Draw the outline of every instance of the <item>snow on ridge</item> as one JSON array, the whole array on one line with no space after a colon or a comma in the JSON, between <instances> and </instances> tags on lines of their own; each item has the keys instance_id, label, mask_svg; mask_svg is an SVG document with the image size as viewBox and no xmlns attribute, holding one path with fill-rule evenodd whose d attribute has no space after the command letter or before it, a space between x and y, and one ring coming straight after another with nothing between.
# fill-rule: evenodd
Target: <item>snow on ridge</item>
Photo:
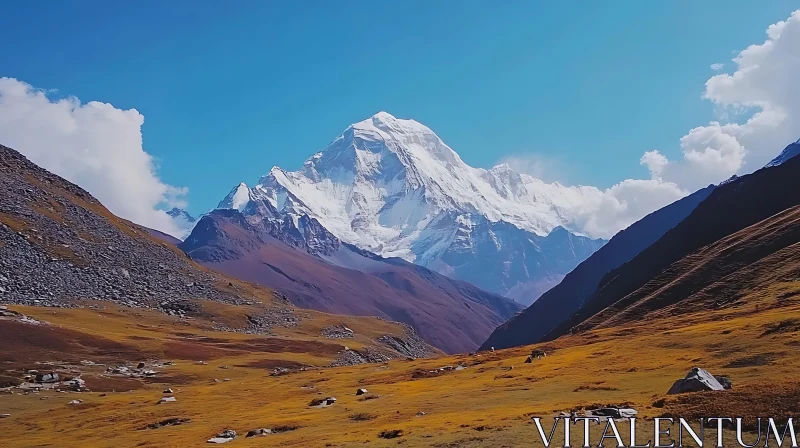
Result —
<instances>
[{"instance_id":1,"label":"snow on ridge","mask_svg":"<svg viewBox=\"0 0 800 448\"><path fill-rule=\"evenodd\" d=\"M275 166L251 189L243 183L233 189L218 207L243 209L252 198L267 199L279 211L296 216L306 214L316 219L341 240L380 255L401 257L410 261L433 260L455 237L458 227L455 216L481 216L492 222L505 222L543 237L559 225L576 233L574 217L588 199L598 199L603 193L594 187L566 187L556 183L547 183L501 164L488 170L469 166L429 128L413 120L399 119L386 112L380 113L350 126L324 149L308 158L299 171L287 171Z\"/></svg>"}]
</instances>

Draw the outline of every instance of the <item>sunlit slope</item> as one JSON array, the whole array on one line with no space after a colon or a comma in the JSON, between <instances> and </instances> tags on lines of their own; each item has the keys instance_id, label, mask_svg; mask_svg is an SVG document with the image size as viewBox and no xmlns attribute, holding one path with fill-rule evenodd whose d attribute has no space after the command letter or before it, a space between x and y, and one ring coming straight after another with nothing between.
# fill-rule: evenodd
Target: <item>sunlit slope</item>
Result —
<instances>
[{"instance_id":1,"label":"sunlit slope","mask_svg":"<svg viewBox=\"0 0 800 448\"><path fill-rule=\"evenodd\" d=\"M321 365L327 357L323 350L301 348L268 354L260 337L216 332L201 328L177 329L165 318L146 316L149 322L120 311L52 310L37 308L17 309L71 331L109 339L157 357L167 353L176 364L129 392L53 393L0 395L0 406L12 416L0 421L0 427L11 446L206 446L205 440L223 429L231 427L241 434L254 428L288 426L297 429L257 439L238 438L230 443L240 446L379 446L426 446L449 447L494 446L539 446L531 415L551 416L560 411L599 404L632 405L644 418L679 412L688 414L714 410L714 415L746 411L741 404L749 402L754 413L758 403L770 404L769 414L778 417L798 402L797 377L800 328L800 282L788 280L753 290L729 307L639 321L562 338L546 344L481 354L335 368L315 369L274 377L264 360L276 359ZM695 365L719 375L730 376L734 390L677 397L664 395L671 384ZM197 338L181 351L165 352L163 347L187 337L178 333L206 336L202 342ZM187 424L156 429L141 429L172 417L191 419ZM308 408L311 398L337 396L336 405L322 409ZM544 349L549 355L528 365L522 362L532 347ZM173 388L178 402L156 405L165 387ZM430 370L463 362L468 368L431 375ZM402 429L402 437L388 441L377 436L386 429ZM378 398L362 400L354 392L363 386ZM205 366L197 363L197 345L207 350ZM77 397L85 402L79 405L66 404Z\"/></svg>"}]
</instances>

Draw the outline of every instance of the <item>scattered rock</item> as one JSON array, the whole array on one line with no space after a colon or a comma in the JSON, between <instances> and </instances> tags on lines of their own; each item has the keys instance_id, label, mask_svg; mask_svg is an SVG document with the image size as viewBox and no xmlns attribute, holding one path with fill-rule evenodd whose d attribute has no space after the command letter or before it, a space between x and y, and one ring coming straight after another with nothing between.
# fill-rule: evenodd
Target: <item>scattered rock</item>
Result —
<instances>
[{"instance_id":1,"label":"scattered rock","mask_svg":"<svg viewBox=\"0 0 800 448\"><path fill-rule=\"evenodd\" d=\"M532 356L530 355L529 354L524 362L525 363L532 363Z\"/></svg>"},{"instance_id":2,"label":"scattered rock","mask_svg":"<svg viewBox=\"0 0 800 448\"><path fill-rule=\"evenodd\" d=\"M86 388L85 381L80 378L75 378L68 383L70 390L77 392L87 392L90 391Z\"/></svg>"},{"instance_id":3,"label":"scattered rock","mask_svg":"<svg viewBox=\"0 0 800 448\"><path fill-rule=\"evenodd\" d=\"M594 416L610 418L615 419L626 418L630 418L634 417L639 413L635 409L629 408L622 408L609 407L605 408L594 409L586 411L587 416Z\"/></svg>"},{"instance_id":4,"label":"scattered rock","mask_svg":"<svg viewBox=\"0 0 800 448\"><path fill-rule=\"evenodd\" d=\"M714 376L702 368L694 367L686 376L685 378L677 380L667 392L668 395L695 392L721 390L726 389Z\"/></svg>"},{"instance_id":5,"label":"scattered rock","mask_svg":"<svg viewBox=\"0 0 800 448\"><path fill-rule=\"evenodd\" d=\"M226 429L218 434L212 438L207 440L208 443L213 443L220 444L227 443L235 439L237 435L236 431L231 429Z\"/></svg>"},{"instance_id":6,"label":"scattered rock","mask_svg":"<svg viewBox=\"0 0 800 448\"><path fill-rule=\"evenodd\" d=\"M426 415L426 413L421 411L417 413L416 416L419 417Z\"/></svg>"},{"instance_id":7,"label":"scattered rock","mask_svg":"<svg viewBox=\"0 0 800 448\"><path fill-rule=\"evenodd\" d=\"M145 363L144 362L140 362L137 366L137 369L143 369L145 367Z\"/></svg>"},{"instance_id":8,"label":"scattered rock","mask_svg":"<svg viewBox=\"0 0 800 448\"><path fill-rule=\"evenodd\" d=\"M0 418L7 418L11 416L11 414L4 413L6 414L0 414Z\"/></svg>"},{"instance_id":9,"label":"scattered rock","mask_svg":"<svg viewBox=\"0 0 800 448\"><path fill-rule=\"evenodd\" d=\"M60 381L59 373L54 373L38 374L35 378L35 382L40 383L55 383Z\"/></svg>"},{"instance_id":10,"label":"scattered rock","mask_svg":"<svg viewBox=\"0 0 800 448\"><path fill-rule=\"evenodd\" d=\"M271 429L263 428L259 428L261 429L256 429L248 431L247 435L246 433L246 438L254 437L259 436L264 436L272 434L272 430Z\"/></svg>"},{"instance_id":11,"label":"scattered rock","mask_svg":"<svg viewBox=\"0 0 800 448\"><path fill-rule=\"evenodd\" d=\"M164 394L173 394L173 390L170 388L168 388L163 391Z\"/></svg>"},{"instance_id":12,"label":"scattered rock","mask_svg":"<svg viewBox=\"0 0 800 448\"><path fill-rule=\"evenodd\" d=\"M191 420L187 418L174 417L163 420L159 422L148 424L144 429L157 429L162 427L171 426L177 426L185 423L189 423Z\"/></svg>"},{"instance_id":13,"label":"scattered rock","mask_svg":"<svg viewBox=\"0 0 800 448\"><path fill-rule=\"evenodd\" d=\"M546 356L546 353L542 350L538 349L534 349L533 351L532 349L531 356L532 358L536 358L538 359Z\"/></svg>"},{"instance_id":14,"label":"scattered rock","mask_svg":"<svg viewBox=\"0 0 800 448\"><path fill-rule=\"evenodd\" d=\"M176 397L172 396L168 397L164 397L160 399L159 400L157 404L161 404L166 403L175 402L177 401Z\"/></svg>"},{"instance_id":15,"label":"scattered rock","mask_svg":"<svg viewBox=\"0 0 800 448\"><path fill-rule=\"evenodd\" d=\"M331 406L336 402L336 398L334 397L329 397L322 399L316 398L312 400L309 404L310 407L317 407L319 408Z\"/></svg>"},{"instance_id":16,"label":"scattered rock","mask_svg":"<svg viewBox=\"0 0 800 448\"><path fill-rule=\"evenodd\" d=\"M363 395L369 392L367 391L369 390L362 388L358 389L357 390L356 395L358 396Z\"/></svg>"},{"instance_id":17,"label":"scattered rock","mask_svg":"<svg viewBox=\"0 0 800 448\"><path fill-rule=\"evenodd\" d=\"M77 405L83 403L83 400L73 400L68 403L70 405Z\"/></svg>"},{"instance_id":18,"label":"scattered rock","mask_svg":"<svg viewBox=\"0 0 800 448\"><path fill-rule=\"evenodd\" d=\"M403 431L401 430L396 429L394 430L385 430L379 433L378 437L380 438L387 439L391 439L404 436L403 435Z\"/></svg>"},{"instance_id":19,"label":"scattered rock","mask_svg":"<svg viewBox=\"0 0 800 448\"><path fill-rule=\"evenodd\" d=\"M322 336L332 339L338 339L353 338L354 334L353 330L343 325L339 325L337 326L333 326L325 327L321 332Z\"/></svg>"}]
</instances>

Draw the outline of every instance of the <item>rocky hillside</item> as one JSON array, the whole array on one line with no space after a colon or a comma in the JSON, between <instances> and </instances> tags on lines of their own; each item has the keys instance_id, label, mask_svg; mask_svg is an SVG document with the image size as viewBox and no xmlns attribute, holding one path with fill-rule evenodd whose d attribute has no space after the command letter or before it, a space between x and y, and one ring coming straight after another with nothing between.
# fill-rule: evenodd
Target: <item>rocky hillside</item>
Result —
<instances>
[{"instance_id":1,"label":"rocky hillside","mask_svg":"<svg viewBox=\"0 0 800 448\"><path fill-rule=\"evenodd\" d=\"M194 260L212 269L269 287L281 293L296 305L321 311L355 315L376 316L406 323L415 329L424 340L448 352L467 352L475 349L495 327L519 311L520 307L509 299L486 292L470 284L454 280L400 259L385 259L342 242L321 226L315 219L304 216L297 219L276 214L268 202L262 201L259 215L246 215L234 209L216 210L202 217L188 238L178 246ZM248 207L257 207L255 200Z\"/></svg>"},{"instance_id":2,"label":"rocky hillside","mask_svg":"<svg viewBox=\"0 0 800 448\"><path fill-rule=\"evenodd\" d=\"M331 320L330 316L296 309L283 298L264 288L257 287L206 269L192 261L176 247L152 235L149 230L115 216L83 189L37 166L12 149L0 145L0 290L0 303L57 307L84 307L87 300L99 300L142 309L152 309L176 316L207 317L212 303L235 305L228 313L238 315L231 325L216 321L215 326L227 331L272 332L275 328L296 327L299 321ZM397 337L415 346L413 330L393 322L385 336ZM357 326L387 328L375 319L361 319ZM375 341L395 356L406 356L386 344ZM421 351L435 352L429 348Z\"/></svg>"},{"instance_id":3,"label":"rocky hillside","mask_svg":"<svg viewBox=\"0 0 800 448\"><path fill-rule=\"evenodd\" d=\"M603 247L593 254L565 277L559 284L548 291L531 306L496 329L480 348L487 349L491 347L504 348L539 342L549 332L580 309L598 286L603 277L609 272L625 263L656 241L690 214L716 187L710 186L692 194L645 217L617 234Z\"/></svg>"}]
</instances>

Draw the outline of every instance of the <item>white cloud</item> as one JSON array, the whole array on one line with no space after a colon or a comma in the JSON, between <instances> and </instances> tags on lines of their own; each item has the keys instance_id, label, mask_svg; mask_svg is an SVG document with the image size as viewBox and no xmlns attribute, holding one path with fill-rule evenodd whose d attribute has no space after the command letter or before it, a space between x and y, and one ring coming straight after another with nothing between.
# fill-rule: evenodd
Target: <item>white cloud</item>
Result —
<instances>
[{"instance_id":1,"label":"white cloud","mask_svg":"<svg viewBox=\"0 0 800 448\"><path fill-rule=\"evenodd\" d=\"M724 180L734 174L745 174L763 166L800 136L800 84L797 80L800 72L800 9L786 20L772 25L767 30L768 39L764 43L750 46L740 52L733 60L737 69L732 73L717 74L707 81L703 97L715 103L723 117L743 118L725 123L715 122L693 129L680 140L683 159L669 160L658 152L646 153L642 160L654 177L673 182L685 188L693 189Z\"/></svg>"},{"instance_id":2,"label":"white cloud","mask_svg":"<svg viewBox=\"0 0 800 448\"><path fill-rule=\"evenodd\" d=\"M747 47L734 58L735 72L716 74L707 81L703 98L712 101L725 122L715 121L692 129L680 139L682 158L671 160L658 150L645 151L639 162L649 170L650 180L625 180L593 197L580 206L576 229L594 237L608 237L646 215L698 189L721 182L733 175L745 174L762 167L800 136L800 30L800 11L796 11L786 20L770 26L767 31L768 38L764 43ZM715 64L710 67L716 71L724 69L724 64Z\"/></svg>"},{"instance_id":3,"label":"white cloud","mask_svg":"<svg viewBox=\"0 0 800 448\"><path fill-rule=\"evenodd\" d=\"M516 154L503 157L497 164L506 164L513 170L520 173L524 173L542 180L547 181L563 180L564 170L560 163L554 158L538 154L533 153L531 154Z\"/></svg>"},{"instance_id":4,"label":"white cloud","mask_svg":"<svg viewBox=\"0 0 800 448\"><path fill-rule=\"evenodd\" d=\"M143 150L141 127L145 119L136 109L122 110L106 103L92 102L83 104L75 97L51 100L44 91L12 78L0 78L0 143L19 151L35 163L86 189L115 214L143 225L179 236L182 231L165 212L158 210L159 206L184 206L187 189L168 185L158 177L153 157Z\"/></svg>"},{"instance_id":5,"label":"white cloud","mask_svg":"<svg viewBox=\"0 0 800 448\"><path fill-rule=\"evenodd\" d=\"M710 66L710 68L714 71L720 71L724 68L724 64L720 63L715 63Z\"/></svg>"},{"instance_id":6,"label":"white cloud","mask_svg":"<svg viewBox=\"0 0 800 448\"><path fill-rule=\"evenodd\" d=\"M603 191L601 195L583 205L582 209L578 211L575 223L576 228L587 235L596 238L610 238L620 230L624 229L648 214L673 202L687 195L689 191L684 190L675 184L658 180L645 180L627 179Z\"/></svg>"}]
</instances>

